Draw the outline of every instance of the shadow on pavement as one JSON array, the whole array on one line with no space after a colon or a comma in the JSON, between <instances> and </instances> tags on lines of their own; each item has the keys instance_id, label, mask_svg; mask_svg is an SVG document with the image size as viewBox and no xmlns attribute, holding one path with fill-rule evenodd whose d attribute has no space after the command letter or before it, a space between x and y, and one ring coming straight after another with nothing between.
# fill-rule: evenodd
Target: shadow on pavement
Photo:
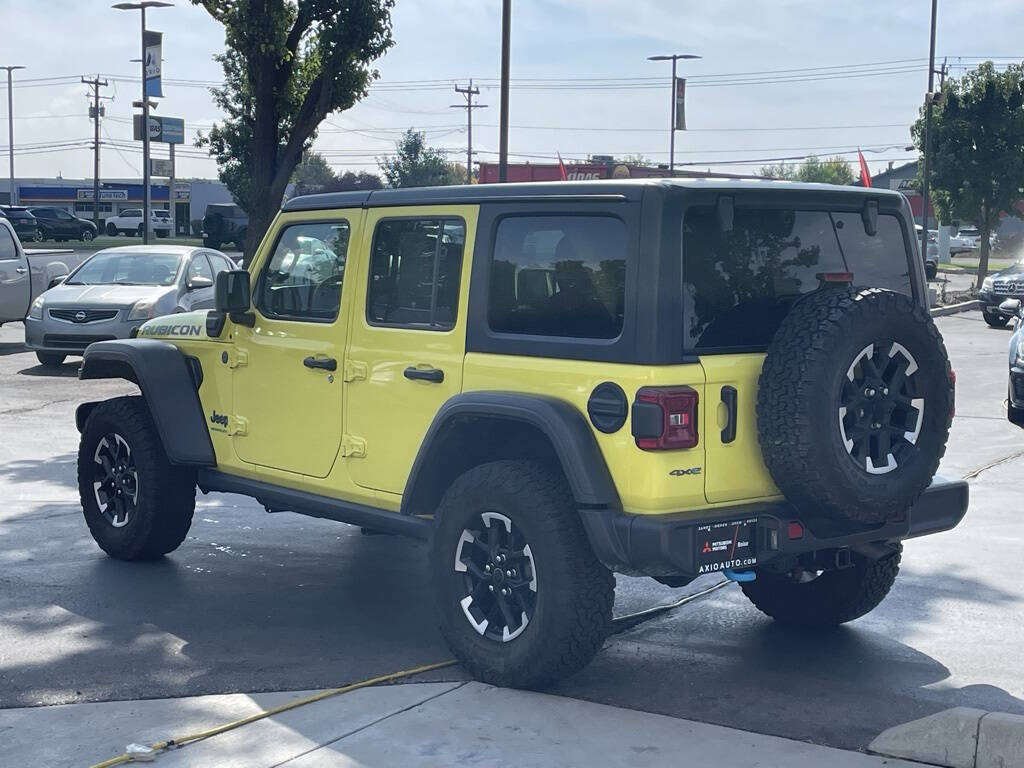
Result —
<instances>
[{"instance_id":1,"label":"shadow on pavement","mask_svg":"<svg viewBox=\"0 0 1024 768\"><path fill-rule=\"evenodd\" d=\"M43 460L36 458L20 459L0 464L0 487L18 490L17 486L39 483L57 483L66 487L77 488L77 452L68 452Z\"/></svg>"},{"instance_id":2,"label":"shadow on pavement","mask_svg":"<svg viewBox=\"0 0 1024 768\"><path fill-rule=\"evenodd\" d=\"M63 363L59 366L48 366L38 365L20 370L18 374L29 376L54 377L76 378L81 364L81 360L74 357L71 361Z\"/></svg>"},{"instance_id":3,"label":"shadow on pavement","mask_svg":"<svg viewBox=\"0 0 1024 768\"><path fill-rule=\"evenodd\" d=\"M22 342L0 342L0 356L4 356L13 354L26 353L28 351Z\"/></svg>"}]
</instances>

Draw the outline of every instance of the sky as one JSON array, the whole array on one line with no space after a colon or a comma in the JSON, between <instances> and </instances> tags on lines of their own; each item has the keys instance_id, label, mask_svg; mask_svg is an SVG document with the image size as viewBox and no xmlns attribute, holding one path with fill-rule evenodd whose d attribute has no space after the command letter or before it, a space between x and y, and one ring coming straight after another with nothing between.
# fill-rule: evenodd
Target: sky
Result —
<instances>
[{"instance_id":1,"label":"sky","mask_svg":"<svg viewBox=\"0 0 1024 768\"><path fill-rule=\"evenodd\" d=\"M754 173L770 159L841 152L854 161L856 147L863 148L872 173L911 159L909 129L927 88L928 0L513 0L510 111L510 161L545 162L559 154L568 161L593 154L640 155L655 163L668 162L670 108L669 63L646 61L655 54L694 53L703 58L680 63L679 75L687 78L687 130L676 133L676 163L702 169ZM82 76L106 77L101 177L139 177L142 145L131 140L131 100L138 99L139 13L111 9L112 0L0 0L0 23L10 26L0 49L0 65L25 65L13 77L17 177L92 178L92 130ZM399 134L410 127L425 131L430 145L450 150L452 160L466 161L465 109L450 108L464 99L452 89L473 79L481 89L473 130L475 160L497 161L501 0L397 0L393 15L394 47L375 65L381 76L366 98L350 110L327 117L315 145L337 171L377 170L377 158L392 154ZM207 90L222 78L213 56L224 48L223 27L187 0L174 0L174 7L148 11L148 28L164 32L164 93L155 114L185 118L187 142L178 151L178 178L215 178L216 163L192 145L197 131L207 130L220 116ZM989 58L1001 64L1024 59L1024 3L1019 0L939 0L936 62L947 60L953 77ZM0 131L0 178L7 179L7 134ZM7 127L6 83L0 86L0 127ZM153 156L165 156L165 147L157 145Z\"/></svg>"}]
</instances>

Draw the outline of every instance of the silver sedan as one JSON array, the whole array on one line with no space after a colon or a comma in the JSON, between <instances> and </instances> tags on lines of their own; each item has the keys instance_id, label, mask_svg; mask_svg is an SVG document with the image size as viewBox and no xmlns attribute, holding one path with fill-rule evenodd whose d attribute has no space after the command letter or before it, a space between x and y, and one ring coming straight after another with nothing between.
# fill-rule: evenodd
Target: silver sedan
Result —
<instances>
[{"instance_id":1,"label":"silver sedan","mask_svg":"<svg viewBox=\"0 0 1024 768\"><path fill-rule=\"evenodd\" d=\"M59 366L68 355L80 355L91 342L130 337L131 331L150 318L181 312L211 308L214 304L214 281L217 273L236 267L222 252L204 248L153 245L110 248L98 252L85 261L60 284L48 290L35 300L25 321L27 347L36 351L40 363L47 366Z\"/></svg>"}]
</instances>

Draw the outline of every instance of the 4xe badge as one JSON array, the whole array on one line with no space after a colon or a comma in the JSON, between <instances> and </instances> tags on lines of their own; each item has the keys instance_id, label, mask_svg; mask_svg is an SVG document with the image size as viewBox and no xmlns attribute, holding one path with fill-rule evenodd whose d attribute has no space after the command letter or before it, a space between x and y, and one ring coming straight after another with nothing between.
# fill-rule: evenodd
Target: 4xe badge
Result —
<instances>
[{"instance_id":1,"label":"4xe badge","mask_svg":"<svg viewBox=\"0 0 1024 768\"><path fill-rule=\"evenodd\" d=\"M214 410L209 418L211 424L222 428L219 431L226 431L228 423L228 416L225 414L221 414Z\"/></svg>"},{"instance_id":2,"label":"4xe badge","mask_svg":"<svg viewBox=\"0 0 1024 768\"><path fill-rule=\"evenodd\" d=\"M674 469L669 472L670 476L676 476L699 475L702 473L702 467L699 466L695 467Z\"/></svg>"}]
</instances>

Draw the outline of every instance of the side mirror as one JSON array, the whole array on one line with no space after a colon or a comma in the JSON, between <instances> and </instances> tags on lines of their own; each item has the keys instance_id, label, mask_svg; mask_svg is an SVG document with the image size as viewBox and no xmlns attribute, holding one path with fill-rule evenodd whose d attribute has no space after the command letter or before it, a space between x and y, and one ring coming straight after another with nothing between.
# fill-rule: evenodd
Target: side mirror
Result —
<instances>
[{"instance_id":1,"label":"side mirror","mask_svg":"<svg viewBox=\"0 0 1024 768\"><path fill-rule=\"evenodd\" d=\"M1002 314L1014 316L1019 318L1024 316L1024 305L1019 299L1006 299L999 305L999 309Z\"/></svg>"},{"instance_id":2,"label":"side mirror","mask_svg":"<svg viewBox=\"0 0 1024 768\"><path fill-rule=\"evenodd\" d=\"M48 288L52 288L65 282L67 278L67 275L62 275L52 278L49 283Z\"/></svg>"},{"instance_id":3,"label":"side mirror","mask_svg":"<svg viewBox=\"0 0 1024 768\"><path fill-rule=\"evenodd\" d=\"M245 270L232 270L219 272L216 277L215 288L215 307L218 312L227 313L244 313L249 311L251 294L250 285L250 273Z\"/></svg>"},{"instance_id":4,"label":"side mirror","mask_svg":"<svg viewBox=\"0 0 1024 768\"><path fill-rule=\"evenodd\" d=\"M207 277L200 275L196 275L187 280L186 286L189 291L193 291L201 289L213 287L214 285L214 281Z\"/></svg>"}]
</instances>

